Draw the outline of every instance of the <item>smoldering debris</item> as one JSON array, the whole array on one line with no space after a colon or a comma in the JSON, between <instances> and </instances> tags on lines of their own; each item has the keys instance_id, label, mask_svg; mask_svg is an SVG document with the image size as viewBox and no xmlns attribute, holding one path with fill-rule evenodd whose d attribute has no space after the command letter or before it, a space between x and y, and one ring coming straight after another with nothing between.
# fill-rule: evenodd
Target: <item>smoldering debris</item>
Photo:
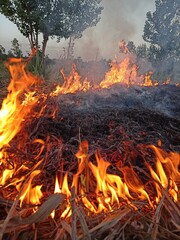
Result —
<instances>
[{"instance_id":1,"label":"smoldering debris","mask_svg":"<svg viewBox=\"0 0 180 240\"><path fill-rule=\"evenodd\" d=\"M61 95L57 98L62 109L62 105L67 105L69 109L71 109L74 111L80 111L84 112L92 110L97 110L105 108L111 109L126 110L133 109L150 111L170 117L178 119L180 118L180 87L173 85L165 85L149 87L133 86L128 88L117 84L111 87L111 89L104 89L89 91L85 93L81 92L74 94Z\"/></svg>"}]
</instances>

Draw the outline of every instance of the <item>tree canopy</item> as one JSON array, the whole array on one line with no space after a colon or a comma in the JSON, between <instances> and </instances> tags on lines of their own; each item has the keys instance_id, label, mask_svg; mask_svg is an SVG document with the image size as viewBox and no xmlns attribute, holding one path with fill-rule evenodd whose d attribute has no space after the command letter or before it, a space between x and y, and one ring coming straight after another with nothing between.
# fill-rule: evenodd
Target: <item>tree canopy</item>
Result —
<instances>
[{"instance_id":1,"label":"tree canopy","mask_svg":"<svg viewBox=\"0 0 180 240\"><path fill-rule=\"evenodd\" d=\"M18 58L22 57L22 52L20 48L20 45L17 39L15 38L10 42L12 43L12 47L10 51L11 51L12 55L16 57L20 57Z\"/></svg>"},{"instance_id":2,"label":"tree canopy","mask_svg":"<svg viewBox=\"0 0 180 240\"><path fill-rule=\"evenodd\" d=\"M68 38L72 36L76 38L81 36L82 32L87 28L96 25L100 19L100 15L103 8L102 8L100 4L102 0L25 0L0 0L0 12L6 16L9 20L16 24L19 30L30 42L31 48L38 47L39 43L39 38L38 40L39 33L43 33L43 43L42 50L44 54L46 46L49 37L57 36L59 39L64 38Z\"/></svg>"},{"instance_id":3,"label":"tree canopy","mask_svg":"<svg viewBox=\"0 0 180 240\"><path fill-rule=\"evenodd\" d=\"M180 75L179 69L180 61L180 0L155 0L155 11L152 13L147 11L147 18L145 22L143 38L145 41L150 43L148 57L152 64L156 70L162 72L168 76L172 79L177 80Z\"/></svg>"},{"instance_id":4,"label":"tree canopy","mask_svg":"<svg viewBox=\"0 0 180 240\"><path fill-rule=\"evenodd\" d=\"M178 0L155 0L155 5L156 9L152 14L151 12L147 12L147 19L145 23L143 39L156 47L164 54L168 57L174 56L178 60L179 60L180 48L180 1Z\"/></svg>"}]
</instances>

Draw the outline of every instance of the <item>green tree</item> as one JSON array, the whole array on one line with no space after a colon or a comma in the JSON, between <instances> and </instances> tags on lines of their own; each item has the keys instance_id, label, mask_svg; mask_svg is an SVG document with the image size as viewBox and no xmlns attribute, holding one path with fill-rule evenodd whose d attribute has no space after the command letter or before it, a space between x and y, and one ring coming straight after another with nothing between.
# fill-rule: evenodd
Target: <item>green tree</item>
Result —
<instances>
[{"instance_id":1,"label":"green tree","mask_svg":"<svg viewBox=\"0 0 180 240\"><path fill-rule=\"evenodd\" d=\"M150 43L159 50L157 56L157 57L166 58L173 58L174 61L179 61L180 51L180 1L178 0L155 0L155 5L156 9L153 13L149 12L147 12L147 16L146 14L147 19L145 22L143 38L145 41Z\"/></svg>"},{"instance_id":2,"label":"green tree","mask_svg":"<svg viewBox=\"0 0 180 240\"><path fill-rule=\"evenodd\" d=\"M159 54L158 55L159 50L155 45L151 44L148 49L147 52L147 57L150 62L155 63L157 59L157 57Z\"/></svg>"},{"instance_id":3,"label":"green tree","mask_svg":"<svg viewBox=\"0 0 180 240\"><path fill-rule=\"evenodd\" d=\"M1 45L0 46L0 61L3 60L7 59L6 58L6 56L5 52L6 52L4 47Z\"/></svg>"},{"instance_id":4,"label":"green tree","mask_svg":"<svg viewBox=\"0 0 180 240\"><path fill-rule=\"evenodd\" d=\"M12 45L11 52L14 57L22 57L22 51L20 47L19 41L15 38L11 41Z\"/></svg>"},{"instance_id":5,"label":"green tree","mask_svg":"<svg viewBox=\"0 0 180 240\"><path fill-rule=\"evenodd\" d=\"M155 11L152 13L147 11L147 18L145 22L144 30L143 39L151 44L148 50L148 58L151 62L157 74L158 75L164 78L170 77L171 79L175 81L179 80L180 51L180 0L155 0Z\"/></svg>"},{"instance_id":6,"label":"green tree","mask_svg":"<svg viewBox=\"0 0 180 240\"><path fill-rule=\"evenodd\" d=\"M0 55L3 54L5 54L5 49L1 44L0 46Z\"/></svg>"},{"instance_id":7,"label":"green tree","mask_svg":"<svg viewBox=\"0 0 180 240\"><path fill-rule=\"evenodd\" d=\"M82 36L82 32L89 27L95 26L99 21L100 19L100 15L103 9L103 8L100 4L102 0L71 0L67 1L65 0L63 5L64 5L65 10L64 10L66 17L65 23L69 27L67 27L69 35L70 38L70 36L74 38L79 38Z\"/></svg>"},{"instance_id":8,"label":"green tree","mask_svg":"<svg viewBox=\"0 0 180 240\"><path fill-rule=\"evenodd\" d=\"M22 0L0 0L0 12L4 15L17 26L19 31L29 40L31 47L31 48L39 46L38 45L39 24L38 20L39 16L35 13L38 8L37 1L31 0L24 1Z\"/></svg>"},{"instance_id":9,"label":"green tree","mask_svg":"<svg viewBox=\"0 0 180 240\"><path fill-rule=\"evenodd\" d=\"M31 48L35 47L38 48L39 44L39 38L38 40L39 33L43 33L42 53L44 57L47 44L49 37L57 36L59 40L62 38L76 37L74 38L80 37L83 31L88 27L96 25L100 19L100 15L102 10L100 4L102 0L37 0L0 0L0 12L6 16L9 20L16 24L20 32L29 40Z\"/></svg>"},{"instance_id":10,"label":"green tree","mask_svg":"<svg viewBox=\"0 0 180 240\"><path fill-rule=\"evenodd\" d=\"M141 45L137 46L136 51L136 55L141 58L147 58L148 54L147 55L148 49L148 48L146 44L139 44Z\"/></svg>"},{"instance_id":11,"label":"green tree","mask_svg":"<svg viewBox=\"0 0 180 240\"><path fill-rule=\"evenodd\" d=\"M133 41L129 41L127 44L127 49L128 47L129 52L134 53L136 53L136 47Z\"/></svg>"}]
</instances>

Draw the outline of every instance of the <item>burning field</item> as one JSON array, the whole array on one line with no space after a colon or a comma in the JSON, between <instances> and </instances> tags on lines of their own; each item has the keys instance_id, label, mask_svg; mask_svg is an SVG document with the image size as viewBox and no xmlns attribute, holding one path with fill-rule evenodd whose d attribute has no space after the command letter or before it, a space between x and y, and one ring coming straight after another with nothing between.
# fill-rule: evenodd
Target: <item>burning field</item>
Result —
<instances>
[{"instance_id":1,"label":"burning field","mask_svg":"<svg viewBox=\"0 0 180 240\"><path fill-rule=\"evenodd\" d=\"M11 59L6 63L11 75L7 97L3 100L0 112L0 223L0 239L71 239L75 240L79 239L123 239L127 240L134 239L180 239L180 205L179 201L180 175L179 169L180 157L180 87L166 83L159 85L156 81L152 81L149 75L143 76L138 74L138 68L128 57L119 63L113 62L110 71L106 73L105 79L97 84L93 84L87 79L82 79L74 65L71 73L68 77L61 71L64 81L61 85L55 87L34 76L26 70L26 65L29 60Z\"/></svg>"}]
</instances>

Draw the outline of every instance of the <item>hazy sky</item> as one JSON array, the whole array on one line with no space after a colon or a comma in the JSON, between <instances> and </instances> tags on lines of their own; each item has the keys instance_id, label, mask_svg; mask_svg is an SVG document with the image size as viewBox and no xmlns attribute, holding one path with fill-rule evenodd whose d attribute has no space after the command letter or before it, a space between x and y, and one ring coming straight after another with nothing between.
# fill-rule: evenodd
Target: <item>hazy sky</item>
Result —
<instances>
[{"instance_id":1,"label":"hazy sky","mask_svg":"<svg viewBox=\"0 0 180 240\"><path fill-rule=\"evenodd\" d=\"M88 29L83 33L83 37L75 41L75 55L80 56L87 59L104 58L113 58L118 50L118 42L123 39L126 41L130 41L131 40L138 44L143 42L142 37L144 24L146 16L147 11L154 11L154 4L155 0L103 0L102 3L104 9L102 13L100 22L94 27ZM13 38L16 37L19 41L23 50L24 51L29 49L29 44L27 39L18 31L17 27L2 15L0 13L0 44L4 46L7 49L9 49ZM67 42L63 41L57 44L55 40L49 40L47 48L47 53L52 57L59 58L63 53L63 47L67 47Z\"/></svg>"}]
</instances>

